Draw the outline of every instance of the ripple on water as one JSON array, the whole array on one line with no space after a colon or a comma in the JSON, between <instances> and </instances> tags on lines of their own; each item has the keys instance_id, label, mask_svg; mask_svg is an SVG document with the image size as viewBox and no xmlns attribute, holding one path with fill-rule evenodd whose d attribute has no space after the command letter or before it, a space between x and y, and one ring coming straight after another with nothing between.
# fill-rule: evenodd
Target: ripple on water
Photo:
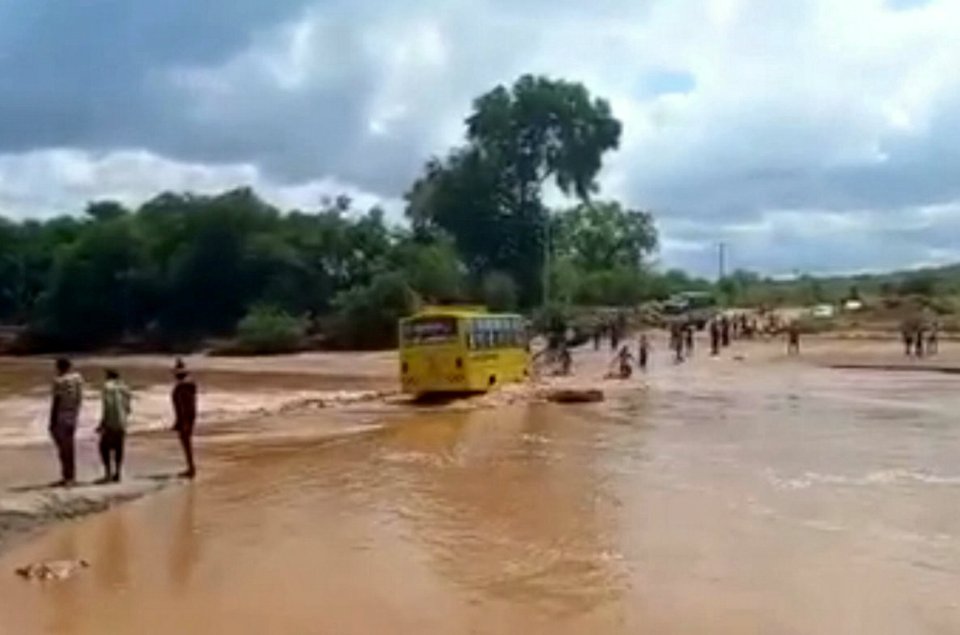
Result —
<instances>
[{"instance_id":1,"label":"ripple on water","mask_svg":"<svg viewBox=\"0 0 960 635\"><path fill-rule=\"evenodd\" d=\"M860 475L852 475L806 472L802 476L790 477L779 476L771 470L767 470L767 480L778 489L794 490L807 489L818 485L858 487L877 486L894 484L915 483L934 485L960 485L960 475L941 475L920 471L915 471L904 469L873 470Z\"/></svg>"}]
</instances>

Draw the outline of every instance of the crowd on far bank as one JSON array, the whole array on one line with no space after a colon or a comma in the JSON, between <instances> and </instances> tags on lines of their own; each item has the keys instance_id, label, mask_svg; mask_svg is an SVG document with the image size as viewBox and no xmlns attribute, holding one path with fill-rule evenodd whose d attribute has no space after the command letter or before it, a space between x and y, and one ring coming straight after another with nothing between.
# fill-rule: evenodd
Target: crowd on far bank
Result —
<instances>
[{"instance_id":1,"label":"crowd on far bank","mask_svg":"<svg viewBox=\"0 0 960 635\"><path fill-rule=\"evenodd\" d=\"M787 355L796 357L801 351L802 324L796 319L789 320L775 313L756 315L744 313L721 313L702 323L686 320L676 320L663 325L666 335L667 346L674 364L682 364L694 355L697 339L695 335L698 330L705 330L708 336L710 356L716 357L735 340L753 340L758 338L783 337ZM608 377L629 378L635 370L647 372L651 356L651 336L649 330L641 330L636 337L635 347L626 342L629 337L626 319L620 314L613 319L598 325L591 331L588 339L592 341L594 350L600 351L607 342L613 354ZM937 355L939 351L940 328L937 322L905 325L901 331L905 356L920 358ZM574 374L573 348L578 344L565 334L555 334L549 338L546 349L537 356L554 369L553 374L564 376Z\"/></svg>"},{"instance_id":2,"label":"crowd on far bank","mask_svg":"<svg viewBox=\"0 0 960 635\"><path fill-rule=\"evenodd\" d=\"M61 357L55 364L56 375L52 383L49 431L59 457L61 478L54 486L71 487L77 483L75 440L86 386L83 376L76 370L72 361ZM132 392L122 378L118 370L110 368L104 371L104 378L100 388L101 414L96 432L99 437L99 450L104 472L97 484L121 482L128 425L133 405ZM192 440L197 414L197 387L183 361L178 358L173 369L174 384L171 391L171 402L173 413L173 430L177 433L184 455L186 470L179 476L191 479L196 475Z\"/></svg>"},{"instance_id":3,"label":"crowd on far bank","mask_svg":"<svg viewBox=\"0 0 960 635\"><path fill-rule=\"evenodd\" d=\"M716 357L735 340L753 340L759 337L785 336L787 354L792 356L800 353L801 328L797 321L787 321L775 314L758 316L744 313L718 314L700 323L692 320L674 320L663 325L667 335L667 344L674 364L682 364L695 354L697 330L705 330L709 337L710 355ZM629 378L635 370L645 373L649 367L652 350L650 330L640 330L636 337L635 348L627 342L629 338L627 320L620 314L613 319L599 324L591 330L587 339L592 341L594 351L600 351L606 343L614 354L608 378ZM546 348L535 356L534 363L552 367L554 374L564 376L574 374L573 350L578 343L571 332L555 332L549 336Z\"/></svg>"}]
</instances>

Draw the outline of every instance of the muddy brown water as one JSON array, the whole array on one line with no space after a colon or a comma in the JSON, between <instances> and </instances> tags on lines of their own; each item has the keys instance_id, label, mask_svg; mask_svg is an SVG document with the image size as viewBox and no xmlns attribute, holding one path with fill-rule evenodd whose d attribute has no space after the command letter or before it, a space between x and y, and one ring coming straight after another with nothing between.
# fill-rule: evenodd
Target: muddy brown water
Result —
<instances>
[{"instance_id":1,"label":"muddy brown water","mask_svg":"<svg viewBox=\"0 0 960 635\"><path fill-rule=\"evenodd\" d=\"M388 391L396 389L395 358L392 353L356 355L318 353L270 358L189 358L188 363L200 388L201 428L210 422L222 422L269 412L298 401L323 399L342 392ZM172 358L157 356L129 356L106 358L78 358L74 364L85 379L85 397L79 432L80 438L92 436L99 416L98 392L105 368L117 368L134 392L132 427L135 432L164 430L171 425L170 391L172 384ZM48 438L49 394L53 362L44 358L0 358L0 454L7 448L46 442ZM0 488L4 484L0 465Z\"/></svg>"},{"instance_id":2,"label":"muddy brown water","mask_svg":"<svg viewBox=\"0 0 960 635\"><path fill-rule=\"evenodd\" d=\"M0 634L244 633L953 633L960 632L960 407L955 377L937 374L826 370L801 366L712 367L706 362L686 368L660 368L644 390L638 382L616 387L606 403L585 406L517 405L474 412L420 411L369 435L334 441L216 448L218 467L195 484L57 528L0 559ZM9 572L26 561L84 557L93 566L67 583L27 584Z\"/></svg>"}]
</instances>

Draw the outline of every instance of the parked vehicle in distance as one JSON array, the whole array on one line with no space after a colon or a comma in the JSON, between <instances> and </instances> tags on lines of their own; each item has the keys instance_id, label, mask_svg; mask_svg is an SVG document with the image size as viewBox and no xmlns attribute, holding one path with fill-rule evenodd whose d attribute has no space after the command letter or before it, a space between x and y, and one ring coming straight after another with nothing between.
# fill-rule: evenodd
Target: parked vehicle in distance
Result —
<instances>
[{"instance_id":1,"label":"parked vehicle in distance","mask_svg":"<svg viewBox=\"0 0 960 635\"><path fill-rule=\"evenodd\" d=\"M813 307L810 311L811 316L815 318L826 319L832 318L835 316L836 310L834 306L830 304L820 304Z\"/></svg>"},{"instance_id":2,"label":"parked vehicle in distance","mask_svg":"<svg viewBox=\"0 0 960 635\"><path fill-rule=\"evenodd\" d=\"M689 291L675 294L665 301L662 307L662 313L668 323L681 322L694 325L698 329L702 330L719 312L716 299L710 292Z\"/></svg>"}]
</instances>

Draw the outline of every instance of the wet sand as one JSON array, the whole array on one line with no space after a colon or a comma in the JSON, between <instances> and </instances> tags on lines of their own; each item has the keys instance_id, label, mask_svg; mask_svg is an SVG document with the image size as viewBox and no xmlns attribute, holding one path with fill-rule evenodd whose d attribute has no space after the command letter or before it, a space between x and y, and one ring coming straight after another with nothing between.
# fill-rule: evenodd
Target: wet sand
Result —
<instances>
[{"instance_id":1,"label":"wet sand","mask_svg":"<svg viewBox=\"0 0 960 635\"><path fill-rule=\"evenodd\" d=\"M203 440L208 468L197 482L50 530L0 557L0 633L324 633L510 633L952 633L960 631L960 428L957 377L940 373L829 369L825 365L867 361L878 366L903 361L883 344L810 342L803 360L786 359L779 344L742 344L716 361L699 354L692 363L674 367L658 349L649 377L604 384L609 396L602 405L560 406L506 399L502 408L417 410L378 404L264 416L254 429L288 431L260 444L239 437L251 428L237 424L224 443ZM3 573L32 560L85 557L93 566L68 582L50 585L31 584ZM578 352L578 374L600 376L609 355ZM354 426L366 434L332 440L312 434L322 425ZM950 348L937 363L954 364L957 352Z\"/></svg>"}]
</instances>

